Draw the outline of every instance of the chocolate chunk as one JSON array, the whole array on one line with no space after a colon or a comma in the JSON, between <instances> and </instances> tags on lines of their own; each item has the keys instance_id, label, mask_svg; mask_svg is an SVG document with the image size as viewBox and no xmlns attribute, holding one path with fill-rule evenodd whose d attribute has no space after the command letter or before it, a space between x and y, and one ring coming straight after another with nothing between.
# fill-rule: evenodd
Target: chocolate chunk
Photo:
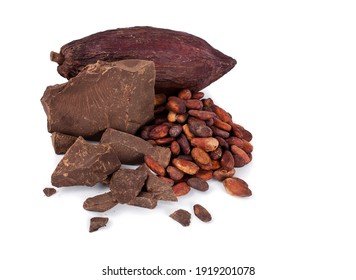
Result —
<instances>
[{"instance_id":1,"label":"chocolate chunk","mask_svg":"<svg viewBox=\"0 0 356 280\"><path fill-rule=\"evenodd\" d=\"M59 132L75 136L81 136L85 138L92 137L102 132L109 127L133 134L144 124L153 119L154 111L154 93L155 71L153 61L135 60L124 60L116 62L106 62L98 61L97 63L88 65L75 77L64 84L47 87L41 101L48 118L48 132Z\"/></svg>"},{"instance_id":2,"label":"chocolate chunk","mask_svg":"<svg viewBox=\"0 0 356 280\"><path fill-rule=\"evenodd\" d=\"M51 137L53 146L56 154L65 154L69 148L73 145L78 137L64 134L63 133L55 132L51 134Z\"/></svg>"},{"instance_id":3,"label":"chocolate chunk","mask_svg":"<svg viewBox=\"0 0 356 280\"><path fill-rule=\"evenodd\" d=\"M100 228L106 226L106 223L107 225L109 219L108 218L100 217L93 217L92 219L91 217L90 223L89 232L93 232L98 230Z\"/></svg>"},{"instance_id":4,"label":"chocolate chunk","mask_svg":"<svg viewBox=\"0 0 356 280\"><path fill-rule=\"evenodd\" d=\"M190 224L191 219L191 215L188 211L181 209L178 210L174 212L175 213L170 214L170 217L179 223L183 226L189 226Z\"/></svg>"},{"instance_id":5,"label":"chocolate chunk","mask_svg":"<svg viewBox=\"0 0 356 280\"><path fill-rule=\"evenodd\" d=\"M147 177L147 173L140 170L124 169L117 171L113 174L109 184L112 195L114 200L120 203L127 203L134 199L140 192L145 183Z\"/></svg>"},{"instance_id":6,"label":"chocolate chunk","mask_svg":"<svg viewBox=\"0 0 356 280\"><path fill-rule=\"evenodd\" d=\"M89 211L104 212L112 208L118 204L118 202L114 200L111 192L110 191L93 197L88 198L84 201L83 206L84 209Z\"/></svg>"},{"instance_id":7,"label":"chocolate chunk","mask_svg":"<svg viewBox=\"0 0 356 280\"><path fill-rule=\"evenodd\" d=\"M51 181L53 186L60 187L79 185L92 186L106 178L106 177L120 168L121 164L114 151L109 145L103 144L90 144L81 137L79 137L73 145L69 149L57 166L52 175Z\"/></svg>"},{"instance_id":8,"label":"chocolate chunk","mask_svg":"<svg viewBox=\"0 0 356 280\"><path fill-rule=\"evenodd\" d=\"M195 206L194 204L194 212L197 217L202 221L204 222L208 222L211 221L212 218L210 213L202 206L200 204L196 204Z\"/></svg>"},{"instance_id":9,"label":"chocolate chunk","mask_svg":"<svg viewBox=\"0 0 356 280\"><path fill-rule=\"evenodd\" d=\"M129 205L141 207L151 209L155 208L157 205L157 199L155 199L153 194L151 193L145 192L141 192L139 195L129 202L128 203Z\"/></svg>"},{"instance_id":10,"label":"chocolate chunk","mask_svg":"<svg viewBox=\"0 0 356 280\"><path fill-rule=\"evenodd\" d=\"M56 189L52 188L44 188L43 191L46 196L49 197L56 193Z\"/></svg>"},{"instance_id":11,"label":"chocolate chunk","mask_svg":"<svg viewBox=\"0 0 356 280\"><path fill-rule=\"evenodd\" d=\"M114 149L118 156L120 160L123 164L140 164L144 162L144 155L151 155L158 163L164 167L168 166L171 156L171 152L169 148L162 147L158 146L154 146L141 138L135 136L124 132L119 131L114 129L109 128L106 129L101 138L100 143L105 143L110 145Z\"/></svg>"},{"instance_id":12,"label":"chocolate chunk","mask_svg":"<svg viewBox=\"0 0 356 280\"><path fill-rule=\"evenodd\" d=\"M177 198L172 189L172 185L166 181L157 176L150 171L146 164L143 164L137 168L137 170L141 170L145 172L146 173L148 177L146 183L146 188L147 192L155 194L154 195L155 199L159 200L172 201L177 201Z\"/></svg>"}]
</instances>

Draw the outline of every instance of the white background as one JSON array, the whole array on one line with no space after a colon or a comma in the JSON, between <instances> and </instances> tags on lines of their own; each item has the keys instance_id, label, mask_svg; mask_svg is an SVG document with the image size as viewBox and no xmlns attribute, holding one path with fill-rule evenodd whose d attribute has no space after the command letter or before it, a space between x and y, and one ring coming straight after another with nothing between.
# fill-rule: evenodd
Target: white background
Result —
<instances>
[{"instance_id":1,"label":"white background","mask_svg":"<svg viewBox=\"0 0 356 280\"><path fill-rule=\"evenodd\" d=\"M129 1L2 1L0 5L1 103L1 163L0 279L138 279L134 277L101 277L101 270L107 266L137 268L144 267L183 268L194 270L196 266L256 266L256 275L252 277L224 277L224 279L355 279L356 232L355 227L356 194L355 181L356 135L355 131L356 11L354 1L303 1ZM108 216L110 220L107 227L94 233L88 233L89 219L96 214L83 210L82 204L86 197L102 192L102 187L59 189L57 194L49 198L43 196L42 189L50 186L50 176L60 158L54 154L46 127L46 117L39 101L47 85L66 82L56 71L56 64L49 60L49 51L58 51L63 44L102 30L137 25L147 25L185 31L203 38L216 48L236 59L238 63L231 72L203 91L219 105L231 113L235 122L243 125L253 133L254 158L251 164L237 171L237 175L249 182L254 195L248 199L228 196L220 183L211 183L208 193L192 192L177 203L160 203L154 211L121 205L101 216ZM212 223L204 224L193 216L191 226L184 228L167 216L179 207L191 211L194 203L202 203L213 215ZM198 279L191 274L185 277L168 277L156 279ZM203 279L222 279L211 275Z\"/></svg>"}]
</instances>

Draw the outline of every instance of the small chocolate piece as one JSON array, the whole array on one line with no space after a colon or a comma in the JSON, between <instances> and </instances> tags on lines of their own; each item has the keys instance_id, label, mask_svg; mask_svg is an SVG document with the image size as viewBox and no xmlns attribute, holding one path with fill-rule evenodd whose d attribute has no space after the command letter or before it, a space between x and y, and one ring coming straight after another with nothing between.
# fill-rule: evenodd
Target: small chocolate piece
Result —
<instances>
[{"instance_id":1,"label":"small chocolate piece","mask_svg":"<svg viewBox=\"0 0 356 280\"><path fill-rule=\"evenodd\" d=\"M46 196L49 197L55 194L56 193L56 189L52 188L44 188L43 191Z\"/></svg>"},{"instance_id":2,"label":"small chocolate piece","mask_svg":"<svg viewBox=\"0 0 356 280\"><path fill-rule=\"evenodd\" d=\"M58 187L73 186L78 185L93 186L97 183L106 179L106 177L120 168L121 164L113 149L109 145L103 144L90 144L81 137L78 137L75 143L70 147L57 166L51 177L52 185Z\"/></svg>"},{"instance_id":3,"label":"small chocolate piece","mask_svg":"<svg viewBox=\"0 0 356 280\"><path fill-rule=\"evenodd\" d=\"M191 215L188 211L181 209L180 209L170 214L170 217L179 223L183 226L189 226L190 224L191 219Z\"/></svg>"},{"instance_id":4,"label":"small chocolate piece","mask_svg":"<svg viewBox=\"0 0 356 280\"><path fill-rule=\"evenodd\" d=\"M187 183L190 187L203 192L208 190L209 188L209 187L208 183L204 180L200 178L194 177L187 180Z\"/></svg>"},{"instance_id":5,"label":"small chocolate piece","mask_svg":"<svg viewBox=\"0 0 356 280\"><path fill-rule=\"evenodd\" d=\"M94 217L90 219L90 223L89 232L93 232L98 230L100 228L106 226L106 225L108 222L109 218L101 217Z\"/></svg>"},{"instance_id":6,"label":"small chocolate piece","mask_svg":"<svg viewBox=\"0 0 356 280\"><path fill-rule=\"evenodd\" d=\"M204 222L208 222L211 221L212 218L210 213L202 206L199 204L195 204L193 208L194 208L194 213L200 220Z\"/></svg>"},{"instance_id":7,"label":"small chocolate piece","mask_svg":"<svg viewBox=\"0 0 356 280\"><path fill-rule=\"evenodd\" d=\"M117 171L113 174L109 184L113 199L118 202L123 204L129 202L135 198L140 192L145 183L147 177L147 173L140 170L124 169Z\"/></svg>"},{"instance_id":8,"label":"small chocolate piece","mask_svg":"<svg viewBox=\"0 0 356 280\"><path fill-rule=\"evenodd\" d=\"M84 201L83 206L84 209L89 211L104 212L112 208L118 204L118 202L114 200L111 191L92 197L88 198Z\"/></svg>"},{"instance_id":9,"label":"small chocolate piece","mask_svg":"<svg viewBox=\"0 0 356 280\"><path fill-rule=\"evenodd\" d=\"M146 183L146 188L147 192L152 193L154 194L154 198L158 200L173 201L177 201L177 198L172 189L172 188L171 184L152 173L149 169L146 164L144 164L140 166L136 169L139 170L144 171L147 175L148 177Z\"/></svg>"},{"instance_id":10,"label":"small chocolate piece","mask_svg":"<svg viewBox=\"0 0 356 280\"><path fill-rule=\"evenodd\" d=\"M133 135L110 128L106 129L101 138L100 143L109 144L116 152L118 157L123 164L140 164L144 162L144 155L151 155L158 163L164 167L168 166L171 156L171 152L169 148L154 146L148 142L140 138Z\"/></svg>"},{"instance_id":11,"label":"small chocolate piece","mask_svg":"<svg viewBox=\"0 0 356 280\"><path fill-rule=\"evenodd\" d=\"M69 148L73 145L78 137L64 134L62 133L57 132L53 132L51 136L53 146L56 154L65 154Z\"/></svg>"},{"instance_id":12,"label":"small chocolate piece","mask_svg":"<svg viewBox=\"0 0 356 280\"><path fill-rule=\"evenodd\" d=\"M75 136L81 136L85 138L92 137L103 132L106 128L110 127L133 134L143 125L154 118L154 93L155 71L153 61L137 60L124 60L115 62L107 62L99 61L94 64L87 65L77 76L71 79L67 83L48 87L47 88L41 100L48 119L48 132L59 132Z\"/></svg>"},{"instance_id":13,"label":"small chocolate piece","mask_svg":"<svg viewBox=\"0 0 356 280\"><path fill-rule=\"evenodd\" d=\"M155 208L157 205L157 199L154 198L154 194L146 192L141 192L139 195L129 202L128 203L129 205L141 207L151 209Z\"/></svg>"}]
</instances>

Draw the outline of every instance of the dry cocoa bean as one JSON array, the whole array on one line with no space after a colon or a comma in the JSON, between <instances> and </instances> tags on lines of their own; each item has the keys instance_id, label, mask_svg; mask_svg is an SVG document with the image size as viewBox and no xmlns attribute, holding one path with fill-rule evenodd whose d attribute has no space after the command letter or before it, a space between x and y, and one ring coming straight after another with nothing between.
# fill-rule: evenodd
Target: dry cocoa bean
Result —
<instances>
[{"instance_id":1,"label":"dry cocoa bean","mask_svg":"<svg viewBox=\"0 0 356 280\"><path fill-rule=\"evenodd\" d=\"M249 142L251 141L253 137L251 133L252 132L247 131L249 130L243 129L242 128L243 139L244 139Z\"/></svg>"},{"instance_id":2,"label":"dry cocoa bean","mask_svg":"<svg viewBox=\"0 0 356 280\"><path fill-rule=\"evenodd\" d=\"M207 138L194 138L190 141L193 146L202 148L204 151L209 152L213 151L219 146L219 142L215 138L209 137Z\"/></svg>"},{"instance_id":3,"label":"dry cocoa bean","mask_svg":"<svg viewBox=\"0 0 356 280\"><path fill-rule=\"evenodd\" d=\"M226 141L229 145L236 145L236 146L241 148L243 147L243 143L242 139L232 136L232 137L227 138Z\"/></svg>"},{"instance_id":4,"label":"dry cocoa bean","mask_svg":"<svg viewBox=\"0 0 356 280\"><path fill-rule=\"evenodd\" d=\"M214 118L213 121L214 119L214 126L216 126L217 128L230 132L232 128L230 124L227 123L222 121L218 118Z\"/></svg>"},{"instance_id":5,"label":"dry cocoa bean","mask_svg":"<svg viewBox=\"0 0 356 280\"><path fill-rule=\"evenodd\" d=\"M182 126L180 125L173 125L169 130L169 135L172 137L178 137L178 136L182 131Z\"/></svg>"},{"instance_id":6,"label":"dry cocoa bean","mask_svg":"<svg viewBox=\"0 0 356 280\"><path fill-rule=\"evenodd\" d=\"M144 160L147 166L154 172L158 175L160 176L164 176L165 175L165 171L164 167L161 166L153 157L149 155L145 155L144 158Z\"/></svg>"},{"instance_id":7,"label":"dry cocoa bean","mask_svg":"<svg viewBox=\"0 0 356 280\"><path fill-rule=\"evenodd\" d=\"M223 151L222 153L222 148L219 146L217 149L209 153L210 158L213 160L217 160L221 158Z\"/></svg>"},{"instance_id":8,"label":"dry cocoa bean","mask_svg":"<svg viewBox=\"0 0 356 280\"><path fill-rule=\"evenodd\" d=\"M242 149L238 147L235 145L231 145L230 149L233 154L239 157L244 164L244 165L250 162L251 160L247 153Z\"/></svg>"},{"instance_id":9,"label":"dry cocoa bean","mask_svg":"<svg viewBox=\"0 0 356 280\"><path fill-rule=\"evenodd\" d=\"M152 139L157 139L166 137L168 135L169 127L166 125L162 124L154 127L149 133L149 137Z\"/></svg>"},{"instance_id":10,"label":"dry cocoa bean","mask_svg":"<svg viewBox=\"0 0 356 280\"><path fill-rule=\"evenodd\" d=\"M230 133L224 130L218 128L214 126L211 126L211 128L215 136L219 136L225 139L229 137L230 135Z\"/></svg>"},{"instance_id":11,"label":"dry cocoa bean","mask_svg":"<svg viewBox=\"0 0 356 280\"><path fill-rule=\"evenodd\" d=\"M210 119L206 121L206 125L209 125L207 126L212 127L214 123L213 117L212 119Z\"/></svg>"},{"instance_id":12,"label":"dry cocoa bean","mask_svg":"<svg viewBox=\"0 0 356 280\"><path fill-rule=\"evenodd\" d=\"M199 168L196 164L190 161L185 160L176 158L172 160L172 164L177 168L187 174L193 175L198 172Z\"/></svg>"},{"instance_id":13,"label":"dry cocoa bean","mask_svg":"<svg viewBox=\"0 0 356 280\"><path fill-rule=\"evenodd\" d=\"M229 145L226 140L228 139L223 139L222 137L218 136L214 137L218 140L219 144L222 148L224 148L228 149L229 147Z\"/></svg>"},{"instance_id":14,"label":"dry cocoa bean","mask_svg":"<svg viewBox=\"0 0 356 280\"><path fill-rule=\"evenodd\" d=\"M201 110L203 108L203 104L200 100L194 99L190 99L185 101L186 108L191 109Z\"/></svg>"},{"instance_id":15,"label":"dry cocoa bean","mask_svg":"<svg viewBox=\"0 0 356 280\"><path fill-rule=\"evenodd\" d=\"M202 92L197 92L192 94L192 99L200 99L204 97L204 93Z\"/></svg>"},{"instance_id":16,"label":"dry cocoa bean","mask_svg":"<svg viewBox=\"0 0 356 280\"><path fill-rule=\"evenodd\" d=\"M204 107L212 107L214 104L213 100L210 98L205 98L207 99L202 99L202 100Z\"/></svg>"},{"instance_id":17,"label":"dry cocoa bean","mask_svg":"<svg viewBox=\"0 0 356 280\"><path fill-rule=\"evenodd\" d=\"M243 197L251 196L252 194L251 190L248 188L248 184L243 180L235 177L236 178L226 178L223 182L223 184L227 193L231 194L231 195Z\"/></svg>"},{"instance_id":18,"label":"dry cocoa bean","mask_svg":"<svg viewBox=\"0 0 356 280\"><path fill-rule=\"evenodd\" d=\"M172 187L173 191L177 197L180 196L186 195L190 190L190 186L185 182L182 182L178 183Z\"/></svg>"},{"instance_id":19,"label":"dry cocoa bean","mask_svg":"<svg viewBox=\"0 0 356 280\"><path fill-rule=\"evenodd\" d=\"M211 214L202 206L199 204L193 205L194 213L200 220L204 222L208 222L212 220Z\"/></svg>"},{"instance_id":20,"label":"dry cocoa bean","mask_svg":"<svg viewBox=\"0 0 356 280\"><path fill-rule=\"evenodd\" d=\"M177 141L173 141L171 144L171 151L173 155L179 155L180 151L180 146Z\"/></svg>"},{"instance_id":21,"label":"dry cocoa bean","mask_svg":"<svg viewBox=\"0 0 356 280\"><path fill-rule=\"evenodd\" d=\"M166 104L166 108L170 111L174 112L178 114L182 114L186 112L186 108L185 104L183 100L179 98L174 96L170 96L168 99L168 101Z\"/></svg>"},{"instance_id":22,"label":"dry cocoa bean","mask_svg":"<svg viewBox=\"0 0 356 280\"><path fill-rule=\"evenodd\" d=\"M185 160L189 161L193 161L193 159L191 155L187 155L183 154L184 155L180 155L176 158Z\"/></svg>"},{"instance_id":23,"label":"dry cocoa bean","mask_svg":"<svg viewBox=\"0 0 356 280\"><path fill-rule=\"evenodd\" d=\"M155 106L159 106L165 103L167 99L167 96L164 94L155 94L154 105Z\"/></svg>"},{"instance_id":24,"label":"dry cocoa bean","mask_svg":"<svg viewBox=\"0 0 356 280\"><path fill-rule=\"evenodd\" d=\"M227 150L225 150L222 155L220 162L221 167L225 169L230 170L234 168L234 160L233 156L231 152Z\"/></svg>"},{"instance_id":25,"label":"dry cocoa bean","mask_svg":"<svg viewBox=\"0 0 356 280\"><path fill-rule=\"evenodd\" d=\"M140 137L144 139L145 140L146 140L150 139L149 134L151 130L155 127L155 125L152 125L148 126L143 126L140 133Z\"/></svg>"},{"instance_id":26,"label":"dry cocoa bean","mask_svg":"<svg viewBox=\"0 0 356 280\"><path fill-rule=\"evenodd\" d=\"M217 160L213 160L211 161L212 167L211 169L214 170L216 170L222 167L221 166L221 165L219 161Z\"/></svg>"},{"instance_id":27,"label":"dry cocoa bean","mask_svg":"<svg viewBox=\"0 0 356 280\"><path fill-rule=\"evenodd\" d=\"M200 123L197 122L189 124L189 128L192 133L194 134L192 138L194 138L194 136L198 137L202 137L206 138L207 137L211 137L213 134L213 132L211 128L210 128L206 125L201 125ZM188 140L192 140L190 139L188 138Z\"/></svg>"},{"instance_id":28,"label":"dry cocoa bean","mask_svg":"<svg viewBox=\"0 0 356 280\"><path fill-rule=\"evenodd\" d=\"M182 179L184 175L184 172L183 172L175 167L171 166L168 166L166 169L167 173L168 173L170 178L175 181L178 181Z\"/></svg>"},{"instance_id":29,"label":"dry cocoa bean","mask_svg":"<svg viewBox=\"0 0 356 280\"><path fill-rule=\"evenodd\" d=\"M185 123L189 115L186 113L182 114L178 114L177 117L176 121L179 123Z\"/></svg>"},{"instance_id":30,"label":"dry cocoa bean","mask_svg":"<svg viewBox=\"0 0 356 280\"><path fill-rule=\"evenodd\" d=\"M220 181L222 181L226 179L227 178L233 177L235 173L235 169L233 168L229 170L222 168L219 169L214 171L213 176L216 179Z\"/></svg>"},{"instance_id":31,"label":"dry cocoa bean","mask_svg":"<svg viewBox=\"0 0 356 280\"><path fill-rule=\"evenodd\" d=\"M172 143L175 139L176 138L170 137L164 137L166 138L162 138L155 140L155 141L157 145L168 145Z\"/></svg>"},{"instance_id":32,"label":"dry cocoa bean","mask_svg":"<svg viewBox=\"0 0 356 280\"><path fill-rule=\"evenodd\" d=\"M211 106L211 107L213 111L218 117L221 121L228 123L232 121L231 119L231 115L225 111L225 110L220 107L216 105L215 105Z\"/></svg>"},{"instance_id":33,"label":"dry cocoa bean","mask_svg":"<svg viewBox=\"0 0 356 280\"><path fill-rule=\"evenodd\" d=\"M246 163L242 158L237 155L233 155L234 159L234 167L238 167L236 168L243 167L245 164L246 166Z\"/></svg>"},{"instance_id":34,"label":"dry cocoa bean","mask_svg":"<svg viewBox=\"0 0 356 280\"><path fill-rule=\"evenodd\" d=\"M189 125L194 124L206 125L206 122L203 120L196 118L192 116L189 116L187 120Z\"/></svg>"},{"instance_id":35,"label":"dry cocoa bean","mask_svg":"<svg viewBox=\"0 0 356 280\"><path fill-rule=\"evenodd\" d=\"M184 89L182 90L178 93L178 97L183 100L186 100L191 99L192 95L191 91L188 89Z\"/></svg>"},{"instance_id":36,"label":"dry cocoa bean","mask_svg":"<svg viewBox=\"0 0 356 280\"><path fill-rule=\"evenodd\" d=\"M191 150L191 155L194 160L197 164L207 165L211 163L211 159L209 156L209 154L202 149L198 147L196 147Z\"/></svg>"},{"instance_id":37,"label":"dry cocoa bean","mask_svg":"<svg viewBox=\"0 0 356 280\"><path fill-rule=\"evenodd\" d=\"M235 124L234 123L230 126L232 126L232 134L237 137L242 139L243 137L243 133L241 129Z\"/></svg>"},{"instance_id":38,"label":"dry cocoa bean","mask_svg":"<svg viewBox=\"0 0 356 280\"><path fill-rule=\"evenodd\" d=\"M207 181L213 178L213 171L211 170L204 170L200 169L194 176L195 177L200 178L206 181Z\"/></svg>"},{"instance_id":39,"label":"dry cocoa bean","mask_svg":"<svg viewBox=\"0 0 356 280\"><path fill-rule=\"evenodd\" d=\"M172 123L174 123L177 119L177 114L175 112L171 111L170 110L167 116L167 120Z\"/></svg>"},{"instance_id":40,"label":"dry cocoa bean","mask_svg":"<svg viewBox=\"0 0 356 280\"><path fill-rule=\"evenodd\" d=\"M253 150L253 145L251 143L244 139L242 139L243 144L242 149L247 153L251 153Z\"/></svg>"},{"instance_id":41,"label":"dry cocoa bean","mask_svg":"<svg viewBox=\"0 0 356 280\"><path fill-rule=\"evenodd\" d=\"M200 178L196 177L194 177L187 180L187 183L190 187L195 189L201 191L205 192L206 191L210 188L209 187L208 183L204 180Z\"/></svg>"},{"instance_id":42,"label":"dry cocoa bean","mask_svg":"<svg viewBox=\"0 0 356 280\"><path fill-rule=\"evenodd\" d=\"M199 169L206 170L212 170L213 166L212 167L212 163L211 161L207 164L202 164L197 162L197 165L201 168Z\"/></svg>"},{"instance_id":43,"label":"dry cocoa bean","mask_svg":"<svg viewBox=\"0 0 356 280\"><path fill-rule=\"evenodd\" d=\"M152 27L131 27L129 28L122 28L96 33L78 40L73 41L67 44L62 47L59 54L52 52L51 59L59 64L57 70L63 77L70 78L75 76L82 70L83 66L97 62L98 60L105 61L112 61L126 59L143 59L153 61L156 69L155 93L175 93L183 89L189 88L194 92L199 91L218 79L225 74L235 66L237 61L215 49L204 40L188 33Z\"/></svg>"},{"instance_id":44,"label":"dry cocoa bean","mask_svg":"<svg viewBox=\"0 0 356 280\"><path fill-rule=\"evenodd\" d=\"M196 110L189 110L188 113L190 115L198 118L202 120L208 120L213 118L216 117L216 114L212 112Z\"/></svg>"},{"instance_id":45,"label":"dry cocoa bean","mask_svg":"<svg viewBox=\"0 0 356 280\"><path fill-rule=\"evenodd\" d=\"M190 129L191 128L187 125L189 124L184 124L182 127L183 131L186 136L186 137L189 141L195 137L195 136Z\"/></svg>"},{"instance_id":46,"label":"dry cocoa bean","mask_svg":"<svg viewBox=\"0 0 356 280\"><path fill-rule=\"evenodd\" d=\"M186 137L182 132L177 138L177 142L178 142L184 154L189 155L191 150L190 147L190 145ZM192 140L194 140L193 138Z\"/></svg>"}]
</instances>

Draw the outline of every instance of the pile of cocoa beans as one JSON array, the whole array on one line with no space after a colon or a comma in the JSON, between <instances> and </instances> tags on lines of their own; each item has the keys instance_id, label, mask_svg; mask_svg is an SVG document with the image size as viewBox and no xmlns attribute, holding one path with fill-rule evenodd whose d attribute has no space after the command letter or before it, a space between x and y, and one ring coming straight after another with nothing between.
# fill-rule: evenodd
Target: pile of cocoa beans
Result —
<instances>
[{"instance_id":1,"label":"pile of cocoa beans","mask_svg":"<svg viewBox=\"0 0 356 280\"><path fill-rule=\"evenodd\" d=\"M141 128L139 136L154 145L170 147L172 154L169 166L165 168L161 167L151 156L145 156L145 164L159 176L172 184L175 195L180 196L187 194L192 187L205 192L209 187L206 181L214 178L223 182L225 189L229 194L244 197L252 194L246 182L239 178L235 177L235 167L242 167L251 161L253 148L251 142L252 134L242 126L233 122L231 114L215 104L211 98L203 98L205 93L199 92L193 93L187 89L179 92L177 96L167 96L163 94L155 94L155 117L152 123Z\"/></svg>"}]
</instances>

